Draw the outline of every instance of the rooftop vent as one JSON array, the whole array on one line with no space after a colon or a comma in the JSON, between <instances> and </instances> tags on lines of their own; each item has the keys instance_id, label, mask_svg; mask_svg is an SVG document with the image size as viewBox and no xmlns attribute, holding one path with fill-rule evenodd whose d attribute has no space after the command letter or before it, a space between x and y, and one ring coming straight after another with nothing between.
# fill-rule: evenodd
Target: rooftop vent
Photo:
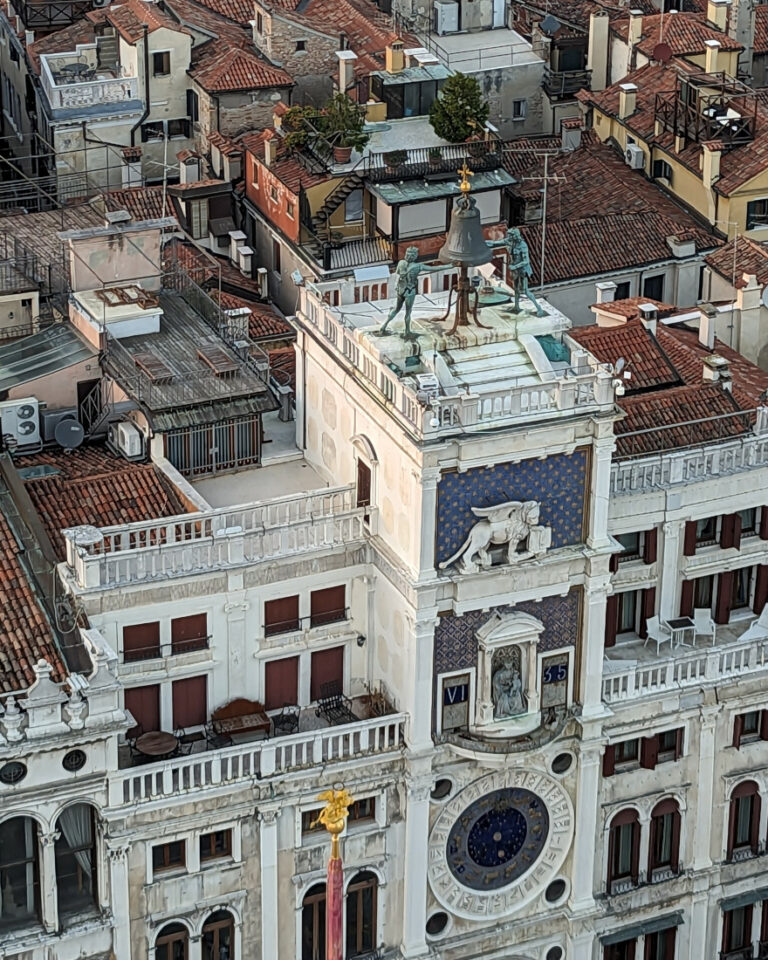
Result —
<instances>
[{"instance_id":1,"label":"rooftop vent","mask_svg":"<svg viewBox=\"0 0 768 960\"><path fill-rule=\"evenodd\" d=\"M167 366L164 361L149 351L133 354L134 363L153 383L160 384L170 383L173 379L173 373Z\"/></svg>"},{"instance_id":2,"label":"rooftop vent","mask_svg":"<svg viewBox=\"0 0 768 960\"><path fill-rule=\"evenodd\" d=\"M239 370L239 365L222 347L215 345L207 345L198 348L197 353L198 358L204 362L214 373L218 377L235 376Z\"/></svg>"}]
</instances>

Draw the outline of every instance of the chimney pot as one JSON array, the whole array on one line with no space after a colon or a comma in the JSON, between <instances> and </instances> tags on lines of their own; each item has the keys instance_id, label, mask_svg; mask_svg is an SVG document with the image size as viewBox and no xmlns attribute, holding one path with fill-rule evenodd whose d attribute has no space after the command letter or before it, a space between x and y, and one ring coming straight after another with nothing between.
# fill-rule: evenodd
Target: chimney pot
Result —
<instances>
[{"instance_id":1,"label":"chimney pot","mask_svg":"<svg viewBox=\"0 0 768 960\"><path fill-rule=\"evenodd\" d=\"M597 303L604 303L613 302L615 298L615 293L618 285L612 281L604 281L596 283Z\"/></svg>"},{"instance_id":2,"label":"chimney pot","mask_svg":"<svg viewBox=\"0 0 768 960\"><path fill-rule=\"evenodd\" d=\"M636 46L639 42L642 36L643 12L641 9L633 9L629 11L629 19L628 40L630 48Z\"/></svg>"},{"instance_id":3,"label":"chimney pot","mask_svg":"<svg viewBox=\"0 0 768 960\"><path fill-rule=\"evenodd\" d=\"M619 103L619 119L626 119L636 111L637 87L634 83L625 83L620 84Z\"/></svg>"},{"instance_id":4,"label":"chimney pot","mask_svg":"<svg viewBox=\"0 0 768 960\"><path fill-rule=\"evenodd\" d=\"M717 73L719 69L719 53L721 46L720 40L712 39L707 39L705 42L705 73Z\"/></svg>"},{"instance_id":5,"label":"chimney pot","mask_svg":"<svg viewBox=\"0 0 768 960\"><path fill-rule=\"evenodd\" d=\"M273 137L269 138L264 141L264 163L267 168L271 167L276 160L277 150L277 144L276 139Z\"/></svg>"},{"instance_id":6,"label":"chimney pot","mask_svg":"<svg viewBox=\"0 0 768 960\"><path fill-rule=\"evenodd\" d=\"M724 33L727 29L728 9L732 0L708 0L707 7L707 20L717 29Z\"/></svg>"},{"instance_id":7,"label":"chimney pot","mask_svg":"<svg viewBox=\"0 0 768 960\"><path fill-rule=\"evenodd\" d=\"M710 351L714 349L715 333L715 327L717 315L717 311L711 303L702 303L699 308L700 315L699 324L699 340L702 345Z\"/></svg>"},{"instance_id":8,"label":"chimney pot","mask_svg":"<svg viewBox=\"0 0 768 960\"><path fill-rule=\"evenodd\" d=\"M655 304L651 303L643 303L638 306L638 310L642 324L654 337L657 331L658 310Z\"/></svg>"},{"instance_id":9,"label":"chimney pot","mask_svg":"<svg viewBox=\"0 0 768 960\"><path fill-rule=\"evenodd\" d=\"M387 45L385 52L385 68L387 73L395 74L403 71L405 66L404 45L402 40L396 39Z\"/></svg>"},{"instance_id":10,"label":"chimney pot","mask_svg":"<svg viewBox=\"0 0 768 960\"><path fill-rule=\"evenodd\" d=\"M351 50L344 49L336 52L336 56L339 62L338 69L339 67L338 82L340 92L344 93L354 85L354 61L358 59L357 55Z\"/></svg>"}]
</instances>

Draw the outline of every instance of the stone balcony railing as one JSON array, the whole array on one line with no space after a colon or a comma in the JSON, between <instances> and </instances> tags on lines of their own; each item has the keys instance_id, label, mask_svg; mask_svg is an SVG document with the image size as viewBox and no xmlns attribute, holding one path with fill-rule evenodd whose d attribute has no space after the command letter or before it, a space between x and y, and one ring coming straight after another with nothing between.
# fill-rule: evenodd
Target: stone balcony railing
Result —
<instances>
[{"instance_id":1,"label":"stone balcony railing","mask_svg":"<svg viewBox=\"0 0 768 960\"><path fill-rule=\"evenodd\" d=\"M156 520L102 528L83 526L63 531L67 547L67 562L76 588L89 591L124 584L186 576L206 571L302 554L363 542L372 512L368 507L355 507L355 488L350 485L307 494L282 497L267 503L201 513L180 515Z\"/></svg>"},{"instance_id":2,"label":"stone balcony railing","mask_svg":"<svg viewBox=\"0 0 768 960\"><path fill-rule=\"evenodd\" d=\"M698 687L711 683L717 683L768 670L768 639L756 639L751 641L729 643L674 657L636 664L621 669L617 661L605 661L611 664L610 671L604 670L602 690L602 700L611 705L680 690L686 687Z\"/></svg>"},{"instance_id":3,"label":"stone balcony railing","mask_svg":"<svg viewBox=\"0 0 768 960\"><path fill-rule=\"evenodd\" d=\"M252 742L172 760L143 765L117 774L110 779L110 806L115 807L167 800L204 789L264 779L311 766L323 766L371 755L398 752L403 744L406 716L403 712L273 739Z\"/></svg>"}]
</instances>

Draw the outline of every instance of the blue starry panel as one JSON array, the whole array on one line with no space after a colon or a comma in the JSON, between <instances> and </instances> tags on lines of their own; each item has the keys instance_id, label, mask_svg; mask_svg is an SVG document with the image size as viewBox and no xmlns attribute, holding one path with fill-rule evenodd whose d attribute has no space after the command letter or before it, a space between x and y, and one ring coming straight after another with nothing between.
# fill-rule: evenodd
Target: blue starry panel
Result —
<instances>
[{"instance_id":1,"label":"blue starry panel","mask_svg":"<svg viewBox=\"0 0 768 960\"><path fill-rule=\"evenodd\" d=\"M552 527L552 548L583 543L586 515L586 499L588 488L589 449L583 446L570 455L558 454L545 458L471 469L464 473L448 472L442 474L438 487L436 547L436 563L444 562L458 551L478 518L471 512L471 507L488 507L515 500L535 500L541 503L540 524Z\"/></svg>"},{"instance_id":2,"label":"blue starry panel","mask_svg":"<svg viewBox=\"0 0 768 960\"><path fill-rule=\"evenodd\" d=\"M511 606L504 606L485 611L473 611L460 616L441 616L434 635L434 675L476 666L478 654L477 630L497 612L502 615L509 613L526 613L539 619L545 626L537 648L541 653L575 645L580 631L581 611L580 607L581 591L575 587L565 596L550 596L538 601L527 601Z\"/></svg>"}]
</instances>

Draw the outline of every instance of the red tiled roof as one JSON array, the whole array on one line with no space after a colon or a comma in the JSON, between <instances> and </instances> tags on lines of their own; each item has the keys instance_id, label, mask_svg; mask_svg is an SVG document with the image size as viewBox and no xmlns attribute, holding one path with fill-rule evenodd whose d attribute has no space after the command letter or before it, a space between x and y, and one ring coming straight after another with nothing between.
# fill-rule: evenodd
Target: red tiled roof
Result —
<instances>
[{"instance_id":1,"label":"red tiled roof","mask_svg":"<svg viewBox=\"0 0 768 960\"><path fill-rule=\"evenodd\" d=\"M601 361L614 363L621 356L626 362L626 371L631 372L631 378L624 383L627 394L680 384L681 378L653 334L645 328L640 320L636 319L615 327L590 326L578 329L577 340Z\"/></svg>"},{"instance_id":2,"label":"red tiled roof","mask_svg":"<svg viewBox=\"0 0 768 960\"><path fill-rule=\"evenodd\" d=\"M293 328L278 312L272 305L246 299L225 291L213 290L211 294L212 298L218 301L224 310L247 308L250 312L249 323L249 337L254 340L269 338L278 339L295 336Z\"/></svg>"},{"instance_id":3,"label":"red tiled roof","mask_svg":"<svg viewBox=\"0 0 768 960\"><path fill-rule=\"evenodd\" d=\"M209 146L215 146L222 155L228 156L233 155L238 153L242 154L242 145L237 143L229 137L225 137L217 131L213 131L207 135Z\"/></svg>"},{"instance_id":4,"label":"red tiled roof","mask_svg":"<svg viewBox=\"0 0 768 960\"><path fill-rule=\"evenodd\" d=\"M704 262L729 282L733 282L734 266L736 286L740 286L740 280L744 273L756 276L758 284L763 285L768 284L768 245L753 240L739 235L719 249L707 255Z\"/></svg>"},{"instance_id":5,"label":"red tiled roof","mask_svg":"<svg viewBox=\"0 0 768 960\"><path fill-rule=\"evenodd\" d=\"M28 52L33 69L39 72L40 66L40 56L44 54L56 54L73 52L78 44L94 42L94 24L104 22L106 18L106 9L92 11L68 26L42 37L27 47Z\"/></svg>"},{"instance_id":6,"label":"red tiled roof","mask_svg":"<svg viewBox=\"0 0 768 960\"><path fill-rule=\"evenodd\" d=\"M243 49L233 48L224 40L212 40L206 46L210 52L187 72L204 89L209 92L221 92L244 91L253 89L292 86L294 81L287 72L269 64L258 56Z\"/></svg>"},{"instance_id":7,"label":"red tiled roof","mask_svg":"<svg viewBox=\"0 0 768 960\"><path fill-rule=\"evenodd\" d=\"M768 7L764 4L755 5L755 24L753 42L754 55L763 55L768 54Z\"/></svg>"},{"instance_id":8,"label":"red tiled roof","mask_svg":"<svg viewBox=\"0 0 768 960\"><path fill-rule=\"evenodd\" d=\"M129 44L134 44L143 37L145 25L150 33L162 28L181 33L189 33L189 30L167 15L157 3L149 3L142 0L120 0L122 1L109 7L106 12L106 18Z\"/></svg>"},{"instance_id":9,"label":"red tiled roof","mask_svg":"<svg viewBox=\"0 0 768 960\"><path fill-rule=\"evenodd\" d=\"M248 26L250 21L254 20L254 8L252 0L197 0L196 5L205 8L226 19L237 23L243 26ZM198 20L191 21L196 24ZM172 1L171 6L176 4Z\"/></svg>"},{"instance_id":10,"label":"red tiled roof","mask_svg":"<svg viewBox=\"0 0 768 960\"><path fill-rule=\"evenodd\" d=\"M103 198L107 211L127 210L130 214L132 219L137 221L155 219L159 219L163 217L175 217L173 207L167 195L163 210L163 185L150 185L109 191L103 194Z\"/></svg>"},{"instance_id":11,"label":"red tiled roof","mask_svg":"<svg viewBox=\"0 0 768 960\"><path fill-rule=\"evenodd\" d=\"M529 0L525 3L512 4L516 14L524 23L539 22L545 15L552 15L562 24L576 29L581 33L585 33L589 30L590 15L594 13L607 12L610 18L626 16L627 6L619 0L612 2L605 0L537 0ZM658 12L650 0L632 0L631 8L642 10L646 15Z\"/></svg>"},{"instance_id":12,"label":"red tiled roof","mask_svg":"<svg viewBox=\"0 0 768 960\"><path fill-rule=\"evenodd\" d=\"M327 173L314 173L305 168L294 156L286 151L281 141L278 147L276 161L270 166L269 172L284 184L292 193L297 194L302 186L306 189L316 184L326 182L328 178ZM242 137L239 142L260 161L264 161L264 141L275 135L273 130L264 130L257 134L248 134Z\"/></svg>"},{"instance_id":13,"label":"red tiled roof","mask_svg":"<svg viewBox=\"0 0 768 960\"><path fill-rule=\"evenodd\" d=\"M271 375L283 386L289 386L295 390L295 379L296 357L295 351L292 346L288 346L269 350L268 352Z\"/></svg>"},{"instance_id":14,"label":"red tiled roof","mask_svg":"<svg viewBox=\"0 0 768 960\"><path fill-rule=\"evenodd\" d=\"M25 487L58 555L64 560L65 544L60 530L79 525L111 526L185 513L185 507L171 487L164 484L157 469L151 464L131 463L98 447L84 447L71 452L49 451L16 459L17 468L45 464L56 468L59 472L53 475L25 480Z\"/></svg>"},{"instance_id":15,"label":"red tiled roof","mask_svg":"<svg viewBox=\"0 0 768 960\"><path fill-rule=\"evenodd\" d=\"M0 605L2 612L0 619L0 693L20 691L28 687L35 681L33 666L39 659L45 659L51 665L53 682L62 682L66 677L67 671L40 603L22 565L20 558L23 551L9 526L5 516L0 511Z\"/></svg>"},{"instance_id":16,"label":"red tiled roof","mask_svg":"<svg viewBox=\"0 0 768 960\"><path fill-rule=\"evenodd\" d=\"M660 14L644 16L642 20L642 35L636 49L651 60L656 45L663 41L671 50L673 56L680 56L702 54L706 51L705 40L717 40L723 52L739 51L743 49L742 45L725 34L708 25L705 14L679 12L673 15L665 14L662 18ZM628 38L629 18L623 18L612 23L612 31L626 43Z\"/></svg>"},{"instance_id":17,"label":"red tiled roof","mask_svg":"<svg viewBox=\"0 0 768 960\"><path fill-rule=\"evenodd\" d=\"M676 309L675 305L668 304L645 297L631 297L617 300L593 304L590 309L597 310L621 317L627 320L638 318L640 314L638 307L642 304L653 304L657 309L659 317L670 316Z\"/></svg>"},{"instance_id":18,"label":"red tiled roof","mask_svg":"<svg viewBox=\"0 0 768 960\"><path fill-rule=\"evenodd\" d=\"M207 289L209 295L215 295L211 292L218 289L218 281L220 276L222 288L247 298L252 296L259 300L261 293L259 281L244 276L227 259L204 253L194 245L173 237L165 246L163 250L165 269L171 269L176 264L189 273L196 282Z\"/></svg>"}]
</instances>

